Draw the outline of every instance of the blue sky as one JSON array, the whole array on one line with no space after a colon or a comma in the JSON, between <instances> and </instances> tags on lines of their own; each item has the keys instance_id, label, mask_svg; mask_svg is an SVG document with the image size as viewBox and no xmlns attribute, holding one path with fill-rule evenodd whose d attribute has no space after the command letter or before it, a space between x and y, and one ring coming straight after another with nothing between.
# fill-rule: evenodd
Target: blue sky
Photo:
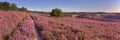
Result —
<instances>
[{"instance_id":1,"label":"blue sky","mask_svg":"<svg viewBox=\"0 0 120 40\"><path fill-rule=\"evenodd\" d=\"M14 3L18 5L18 7L22 7L23 6L29 9L29 10L33 10L34 12L34 10L41 11L51 11L51 9L56 8L61 8L63 11L68 12L74 12L72 11L79 12L120 12L120 0L0 0L1 1L7 1L11 3Z\"/></svg>"}]
</instances>

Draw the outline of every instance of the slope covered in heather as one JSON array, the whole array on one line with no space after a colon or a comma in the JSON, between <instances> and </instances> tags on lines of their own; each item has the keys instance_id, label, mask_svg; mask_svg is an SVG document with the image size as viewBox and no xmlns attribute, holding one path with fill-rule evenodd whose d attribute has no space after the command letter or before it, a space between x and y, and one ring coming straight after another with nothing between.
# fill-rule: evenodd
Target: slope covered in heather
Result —
<instances>
[{"instance_id":1,"label":"slope covered in heather","mask_svg":"<svg viewBox=\"0 0 120 40\"><path fill-rule=\"evenodd\" d=\"M37 38L37 36L35 30L34 25L31 18L30 19L29 15L26 15L28 14L24 12L20 12L6 11L0 11L0 40L36 40Z\"/></svg>"},{"instance_id":2,"label":"slope covered in heather","mask_svg":"<svg viewBox=\"0 0 120 40\"><path fill-rule=\"evenodd\" d=\"M106 21L99 21L99 19L97 20L88 19L80 18L64 17L65 18L52 17L40 14L31 13L23 12L7 11L0 11L0 40L120 40L120 22L118 19L117 22L113 22L112 20L114 19L106 19ZM105 20L101 18L100 20ZM110 20L112 21L109 21Z\"/></svg>"},{"instance_id":3,"label":"slope covered in heather","mask_svg":"<svg viewBox=\"0 0 120 40\"><path fill-rule=\"evenodd\" d=\"M120 21L116 22L111 22L113 21L107 22L107 19L105 23L105 21L101 21L89 19L77 18L66 17L62 18L50 17L43 16L38 14L30 14L30 15L33 19L37 25L38 29L39 27L39 33L40 31L41 35L44 40L120 40L120 30L119 32L120 28L120 24L119 26L120 22ZM110 18L108 21L111 20Z\"/></svg>"}]
</instances>

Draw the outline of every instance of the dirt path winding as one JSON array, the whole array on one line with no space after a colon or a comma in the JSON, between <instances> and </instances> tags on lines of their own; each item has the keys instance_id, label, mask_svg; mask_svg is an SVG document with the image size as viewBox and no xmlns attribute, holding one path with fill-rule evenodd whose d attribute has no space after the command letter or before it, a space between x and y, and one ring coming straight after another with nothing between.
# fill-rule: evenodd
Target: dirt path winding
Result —
<instances>
[{"instance_id":1,"label":"dirt path winding","mask_svg":"<svg viewBox=\"0 0 120 40\"><path fill-rule=\"evenodd\" d=\"M34 20L32 16L29 15L29 16L32 20L35 26L34 25L36 32L37 36L37 40L43 40L41 36L41 34L39 28L38 29L37 25Z\"/></svg>"}]
</instances>

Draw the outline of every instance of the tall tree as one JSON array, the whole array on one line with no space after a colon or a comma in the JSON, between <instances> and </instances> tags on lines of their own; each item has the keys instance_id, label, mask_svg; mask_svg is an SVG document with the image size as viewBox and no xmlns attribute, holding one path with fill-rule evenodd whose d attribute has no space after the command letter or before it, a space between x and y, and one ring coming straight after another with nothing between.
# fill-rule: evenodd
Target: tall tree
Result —
<instances>
[{"instance_id":1,"label":"tall tree","mask_svg":"<svg viewBox=\"0 0 120 40\"><path fill-rule=\"evenodd\" d=\"M11 3L11 10L17 11L18 9L17 5L13 3L12 5Z\"/></svg>"}]
</instances>

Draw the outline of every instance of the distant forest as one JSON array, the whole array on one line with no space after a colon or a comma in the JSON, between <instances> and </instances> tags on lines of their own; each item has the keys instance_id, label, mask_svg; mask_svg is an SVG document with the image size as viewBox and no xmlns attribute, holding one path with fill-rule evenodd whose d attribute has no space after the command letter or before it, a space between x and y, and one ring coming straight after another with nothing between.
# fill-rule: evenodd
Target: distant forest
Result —
<instances>
[{"instance_id":1,"label":"distant forest","mask_svg":"<svg viewBox=\"0 0 120 40\"><path fill-rule=\"evenodd\" d=\"M19 8L20 7L16 7L18 6L14 3L4 2L0 2L0 10L11 11L27 11L27 8L23 7Z\"/></svg>"}]
</instances>

